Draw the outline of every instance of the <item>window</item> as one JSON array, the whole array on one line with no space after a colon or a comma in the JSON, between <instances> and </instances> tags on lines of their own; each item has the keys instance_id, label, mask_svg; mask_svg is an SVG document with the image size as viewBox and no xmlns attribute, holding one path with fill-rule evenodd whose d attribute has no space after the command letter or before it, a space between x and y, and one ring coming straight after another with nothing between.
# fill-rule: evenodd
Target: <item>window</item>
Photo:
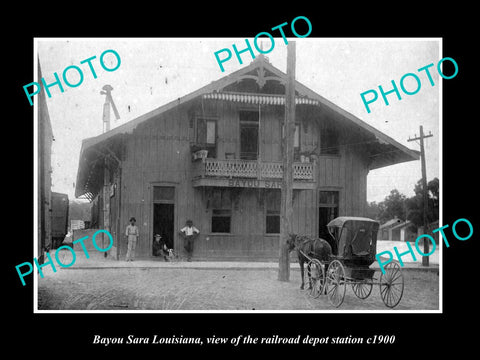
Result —
<instances>
[{"instance_id":1,"label":"window","mask_svg":"<svg viewBox=\"0 0 480 360\"><path fill-rule=\"evenodd\" d=\"M215 209L212 212L212 233L230 233L231 219L231 210L227 210Z\"/></svg>"},{"instance_id":2,"label":"window","mask_svg":"<svg viewBox=\"0 0 480 360\"><path fill-rule=\"evenodd\" d=\"M174 201L175 189L174 187L160 186L154 186L153 191L153 200L156 201Z\"/></svg>"},{"instance_id":3,"label":"window","mask_svg":"<svg viewBox=\"0 0 480 360\"><path fill-rule=\"evenodd\" d=\"M294 141L294 161L299 161L300 159L300 124L295 124Z\"/></svg>"},{"instance_id":4,"label":"window","mask_svg":"<svg viewBox=\"0 0 480 360\"><path fill-rule=\"evenodd\" d=\"M231 194L229 189L214 189L212 196L212 207L211 232L214 233L231 233L231 221L232 209Z\"/></svg>"},{"instance_id":5,"label":"window","mask_svg":"<svg viewBox=\"0 0 480 360\"><path fill-rule=\"evenodd\" d=\"M338 206L338 199L339 195L338 191L319 191L319 205L322 206Z\"/></svg>"},{"instance_id":6,"label":"window","mask_svg":"<svg viewBox=\"0 0 480 360\"><path fill-rule=\"evenodd\" d=\"M280 216L281 194L281 190L267 190L266 195L265 208L266 206L266 234L280 234Z\"/></svg>"},{"instance_id":7,"label":"window","mask_svg":"<svg viewBox=\"0 0 480 360\"><path fill-rule=\"evenodd\" d=\"M300 159L301 144L300 133L301 126L297 123L295 125L294 135L293 133L294 139L294 161L299 161ZM286 137L285 136L285 132L284 125L282 125L282 138Z\"/></svg>"},{"instance_id":8,"label":"window","mask_svg":"<svg viewBox=\"0 0 480 360\"><path fill-rule=\"evenodd\" d=\"M326 128L321 130L321 137L320 142L321 150L321 154L339 154L339 143L338 132L334 129L330 128Z\"/></svg>"},{"instance_id":9,"label":"window","mask_svg":"<svg viewBox=\"0 0 480 360\"><path fill-rule=\"evenodd\" d=\"M256 160L258 156L258 149L259 127L259 115L258 111L239 111L240 129L240 158L246 160Z\"/></svg>"},{"instance_id":10,"label":"window","mask_svg":"<svg viewBox=\"0 0 480 360\"><path fill-rule=\"evenodd\" d=\"M295 149L300 148L300 124L295 124L294 137L294 147ZM282 124L282 138L286 137L285 136L284 124L283 126Z\"/></svg>"},{"instance_id":11,"label":"window","mask_svg":"<svg viewBox=\"0 0 480 360\"><path fill-rule=\"evenodd\" d=\"M295 149L300 148L300 124L295 124L294 141L294 147Z\"/></svg>"},{"instance_id":12,"label":"window","mask_svg":"<svg viewBox=\"0 0 480 360\"><path fill-rule=\"evenodd\" d=\"M249 122L256 123L258 126L259 118L259 112L257 111L253 111L241 110L240 112L239 110L239 115L240 121L245 122Z\"/></svg>"},{"instance_id":13,"label":"window","mask_svg":"<svg viewBox=\"0 0 480 360\"><path fill-rule=\"evenodd\" d=\"M203 118L197 118L197 133L196 142L200 144L205 144L214 145L216 142L216 120L205 119Z\"/></svg>"}]
</instances>

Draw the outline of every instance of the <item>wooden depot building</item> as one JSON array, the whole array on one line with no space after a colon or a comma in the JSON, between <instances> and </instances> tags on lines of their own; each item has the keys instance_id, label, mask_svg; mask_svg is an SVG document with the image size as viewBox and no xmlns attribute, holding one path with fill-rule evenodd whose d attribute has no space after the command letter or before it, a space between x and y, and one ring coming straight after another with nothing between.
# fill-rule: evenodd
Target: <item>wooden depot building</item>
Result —
<instances>
[{"instance_id":1,"label":"wooden depot building","mask_svg":"<svg viewBox=\"0 0 480 360\"><path fill-rule=\"evenodd\" d=\"M82 140L75 195L92 200L92 227L109 230L114 239L113 255L118 259L124 259L127 246L124 231L131 216L136 218L140 233L136 254L142 257L152 256L152 243L155 234L160 233L170 246L182 255L183 245L178 232L190 218L201 233L195 244L194 259L278 259L278 243L280 227L280 203L282 176L282 131L285 112L285 74L270 64L264 56L258 56L250 65L180 98L100 135ZM295 233L327 237L325 225L336 216L365 216L367 175L370 170L420 158L418 152L411 150L327 100L300 83L296 82L296 115L293 205L294 209L293 229Z\"/></svg>"}]
</instances>

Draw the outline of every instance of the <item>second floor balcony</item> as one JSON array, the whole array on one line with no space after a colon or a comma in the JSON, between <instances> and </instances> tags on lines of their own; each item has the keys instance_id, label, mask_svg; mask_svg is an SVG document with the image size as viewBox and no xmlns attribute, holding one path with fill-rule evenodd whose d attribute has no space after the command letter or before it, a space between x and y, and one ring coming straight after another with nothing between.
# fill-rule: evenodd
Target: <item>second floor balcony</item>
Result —
<instances>
[{"instance_id":1,"label":"second floor balcony","mask_svg":"<svg viewBox=\"0 0 480 360\"><path fill-rule=\"evenodd\" d=\"M280 188L283 177L283 166L282 162L267 162L259 160L223 159L204 158L194 162L193 181L193 186L225 186L267 188L271 187L276 188ZM293 172L294 188L301 189L310 189L315 187L315 163L303 162L295 162L293 165Z\"/></svg>"}]
</instances>

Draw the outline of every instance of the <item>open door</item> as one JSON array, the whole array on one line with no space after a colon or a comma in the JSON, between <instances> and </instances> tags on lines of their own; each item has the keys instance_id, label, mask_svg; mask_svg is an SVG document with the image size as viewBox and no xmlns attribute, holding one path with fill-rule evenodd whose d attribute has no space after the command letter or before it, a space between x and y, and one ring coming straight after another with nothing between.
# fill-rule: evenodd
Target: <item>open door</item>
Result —
<instances>
[{"instance_id":1,"label":"open door","mask_svg":"<svg viewBox=\"0 0 480 360\"><path fill-rule=\"evenodd\" d=\"M161 241L170 249L174 249L175 205L175 187L163 186L154 186L153 189L153 236L151 240L152 242L156 234L160 234L162 238ZM153 253L153 246L152 248L152 255Z\"/></svg>"},{"instance_id":2,"label":"open door","mask_svg":"<svg viewBox=\"0 0 480 360\"><path fill-rule=\"evenodd\" d=\"M160 234L163 241L169 249L174 247L174 204L158 203L154 203L153 229L153 235Z\"/></svg>"}]
</instances>

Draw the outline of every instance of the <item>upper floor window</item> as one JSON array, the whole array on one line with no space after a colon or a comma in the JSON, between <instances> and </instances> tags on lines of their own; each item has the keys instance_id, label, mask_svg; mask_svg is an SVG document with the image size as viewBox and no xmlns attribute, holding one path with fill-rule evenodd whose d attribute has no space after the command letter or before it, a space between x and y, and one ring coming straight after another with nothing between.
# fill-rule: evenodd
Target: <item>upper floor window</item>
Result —
<instances>
[{"instance_id":1,"label":"upper floor window","mask_svg":"<svg viewBox=\"0 0 480 360\"><path fill-rule=\"evenodd\" d=\"M320 142L321 154L339 154L339 138L338 133L335 129L329 128L325 128L321 130Z\"/></svg>"},{"instance_id":2,"label":"upper floor window","mask_svg":"<svg viewBox=\"0 0 480 360\"><path fill-rule=\"evenodd\" d=\"M300 159L300 153L301 149L300 144L300 124L296 123L298 124L295 124L294 138L294 161L299 161Z\"/></svg>"},{"instance_id":3,"label":"upper floor window","mask_svg":"<svg viewBox=\"0 0 480 360\"><path fill-rule=\"evenodd\" d=\"M200 144L205 144L214 145L216 142L216 120L201 118L197 118L196 142Z\"/></svg>"},{"instance_id":4,"label":"upper floor window","mask_svg":"<svg viewBox=\"0 0 480 360\"><path fill-rule=\"evenodd\" d=\"M299 149L300 147L300 124L295 124L294 141L294 147L295 149Z\"/></svg>"},{"instance_id":5,"label":"upper floor window","mask_svg":"<svg viewBox=\"0 0 480 360\"><path fill-rule=\"evenodd\" d=\"M301 143L300 132L301 127L299 123L297 123L296 122L293 136L294 142L294 161L299 161L300 157L301 147ZM282 138L284 138L285 134L284 124L283 126L282 124Z\"/></svg>"}]
</instances>

